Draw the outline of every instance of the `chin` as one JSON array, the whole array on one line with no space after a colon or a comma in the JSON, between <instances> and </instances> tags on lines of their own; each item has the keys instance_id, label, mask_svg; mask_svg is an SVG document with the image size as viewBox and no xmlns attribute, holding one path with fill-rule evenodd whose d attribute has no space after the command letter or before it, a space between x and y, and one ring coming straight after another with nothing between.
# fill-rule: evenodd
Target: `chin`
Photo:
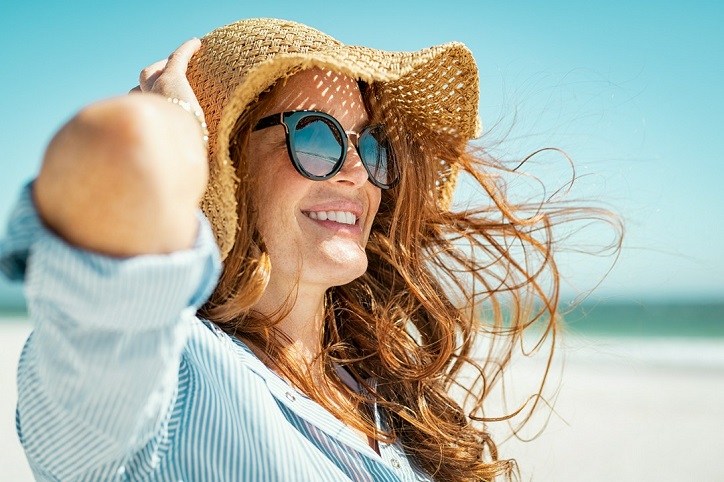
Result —
<instances>
[{"instance_id":1,"label":"chin","mask_svg":"<svg viewBox=\"0 0 724 482\"><path fill-rule=\"evenodd\" d=\"M338 242L334 243L323 243L313 255L309 252L304 258L315 262L306 264L306 272L322 283L327 283L331 286L337 286L345 284L358 278L366 272L368 265L367 253L357 242Z\"/></svg>"},{"instance_id":2,"label":"chin","mask_svg":"<svg viewBox=\"0 0 724 482\"><path fill-rule=\"evenodd\" d=\"M322 278L320 281L331 286L339 286L347 284L363 275L366 272L368 264L366 256L354 256L356 257L343 259L337 258L333 262L325 263L324 269L315 270L318 277Z\"/></svg>"},{"instance_id":3,"label":"chin","mask_svg":"<svg viewBox=\"0 0 724 482\"><path fill-rule=\"evenodd\" d=\"M362 276L366 271L367 267L367 263L365 261L364 266L362 266L358 269L348 269L351 267L347 266L345 270L340 270L337 274L337 276L333 276L330 282L335 283L330 286L339 286L347 284Z\"/></svg>"}]
</instances>

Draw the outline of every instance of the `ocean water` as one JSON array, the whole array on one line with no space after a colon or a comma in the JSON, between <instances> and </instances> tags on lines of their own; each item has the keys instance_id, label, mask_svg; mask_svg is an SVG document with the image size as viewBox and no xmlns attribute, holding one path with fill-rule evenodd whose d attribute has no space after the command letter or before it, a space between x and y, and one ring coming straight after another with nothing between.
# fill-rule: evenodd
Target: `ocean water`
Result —
<instances>
[{"instance_id":1,"label":"ocean water","mask_svg":"<svg viewBox=\"0 0 724 482\"><path fill-rule=\"evenodd\" d=\"M696 369L715 370L724 376L724 301L718 302L668 302L629 303L617 302L583 303L564 311L564 328L558 338L564 358L575 363L601 363L611 365L631 365L672 369ZM4 310L0 307L0 331L31 329L25 312L14 306ZM20 345L22 340L15 342Z\"/></svg>"},{"instance_id":2,"label":"ocean water","mask_svg":"<svg viewBox=\"0 0 724 482\"><path fill-rule=\"evenodd\" d=\"M659 338L720 338L724 340L724 300L720 301L688 302L587 302L568 308L563 305L563 323L567 332L584 335L614 337ZM0 298L0 323L7 319L21 319L27 316L24 303L16 297L6 304Z\"/></svg>"},{"instance_id":3,"label":"ocean water","mask_svg":"<svg viewBox=\"0 0 724 482\"><path fill-rule=\"evenodd\" d=\"M616 302L584 303L566 311L564 317L565 327L573 333L621 337L668 338L724 338L724 301L699 302Z\"/></svg>"}]
</instances>

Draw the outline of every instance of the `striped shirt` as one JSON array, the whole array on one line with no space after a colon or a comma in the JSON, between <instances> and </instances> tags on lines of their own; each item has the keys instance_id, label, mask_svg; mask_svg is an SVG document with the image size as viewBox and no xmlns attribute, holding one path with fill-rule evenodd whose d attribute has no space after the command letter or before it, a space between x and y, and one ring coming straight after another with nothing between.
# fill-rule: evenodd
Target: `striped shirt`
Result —
<instances>
[{"instance_id":1,"label":"striped shirt","mask_svg":"<svg viewBox=\"0 0 724 482\"><path fill-rule=\"evenodd\" d=\"M380 443L378 455L353 430L271 371L242 343L194 314L215 287L221 265L210 226L199 213L200 230L193 248L166 255L148 255L119 259L73 248L44 227L36 212L28 186L23 192L11 216L6 235L0 242L0 268L10 279L23 280L34 329L23 350L18 369L17 431L35 476L38 480L271 481L414 481L431 480L405 454L399 445Z\"/></svg>"}]
</instances>

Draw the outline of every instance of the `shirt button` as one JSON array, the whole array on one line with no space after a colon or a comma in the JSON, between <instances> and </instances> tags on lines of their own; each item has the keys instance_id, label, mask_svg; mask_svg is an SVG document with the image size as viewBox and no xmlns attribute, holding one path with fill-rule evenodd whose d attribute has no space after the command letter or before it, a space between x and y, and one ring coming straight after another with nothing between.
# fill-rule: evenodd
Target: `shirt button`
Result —
<instances>
[{"instance_id":1,"label":"shirt button","mask_svg":"<svg viewBox=\"0 0 724 482\"><path fill-rule=\"evenodd\" d=\"M394 458L390 460L391 465L396 468L399 469L401 465L400 466L400 462L396 459L395 460Z\"/></svg>"},{"instance_id":2,"label":"shirt button","mask_svg":"<svg viewBox=\"0 0 724 482\"><path fill-rule=\"evenodd\" d=\"M291 392L286 392L286 396L289 401L294 402L296 399L295 395Z\"/></svg>"}]
</instances>

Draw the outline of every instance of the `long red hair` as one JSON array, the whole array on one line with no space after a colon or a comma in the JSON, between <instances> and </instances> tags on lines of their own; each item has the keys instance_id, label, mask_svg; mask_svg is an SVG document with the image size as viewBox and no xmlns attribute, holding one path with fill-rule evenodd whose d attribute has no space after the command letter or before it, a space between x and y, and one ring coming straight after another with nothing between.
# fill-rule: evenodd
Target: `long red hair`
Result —
<instances>
[{"instance_id":1,"label":"long red hair","mask_svg":"<svg viewBox=\"0 0 724 482\"><path fill-rule=\"evenodd\" d=\"M254 195L254 178L246 163L251 129L275 96L273 90L264 94L237 120L231 150L240 182L238 187L239 229L235 244L227 259L220 282L201 314L226 330L260 348L281 374L343 421L379 440L399 440L409 455L435 479L449 481L485 481L500 476L514 477L515 461L501 459L489 433L484 408L491 390L500 380L527 329L536 325L537 349L557 335L560 275L556 264L553 227L562 222L584 218L609 218L607 211L556 205L535 206L535 215L530 215L531 206L510 204L501 178L491 174L503 166L449 133L424 131L419 125L409 125L373 85L361 85L371 117L387 125L402 178L394 189L383 191L381 204L366 248L369 264L366 274L346 285L332 288L327 293L327 317L319 359L324 375L323 384L311 380L303 366L286 356L283 347L289 341L274 329L274 322L250 311L266 287L271 265L258 232ZM482 207L452 212L439 186L441 177L462 174L489 197ZM383 409L390 429L379 433L368 410L346 411L328 394L340 391L363 407L373 402ZM339 379L334 365L343 365L365 389L360 394L350 389ZM477 342L484 339L487 351L481 353ZM539 382L539 396L548 370ZM550 363L553 343L546 355ZM523 410L516 406L511 416Z\"/></svg>"}]
</instances>

